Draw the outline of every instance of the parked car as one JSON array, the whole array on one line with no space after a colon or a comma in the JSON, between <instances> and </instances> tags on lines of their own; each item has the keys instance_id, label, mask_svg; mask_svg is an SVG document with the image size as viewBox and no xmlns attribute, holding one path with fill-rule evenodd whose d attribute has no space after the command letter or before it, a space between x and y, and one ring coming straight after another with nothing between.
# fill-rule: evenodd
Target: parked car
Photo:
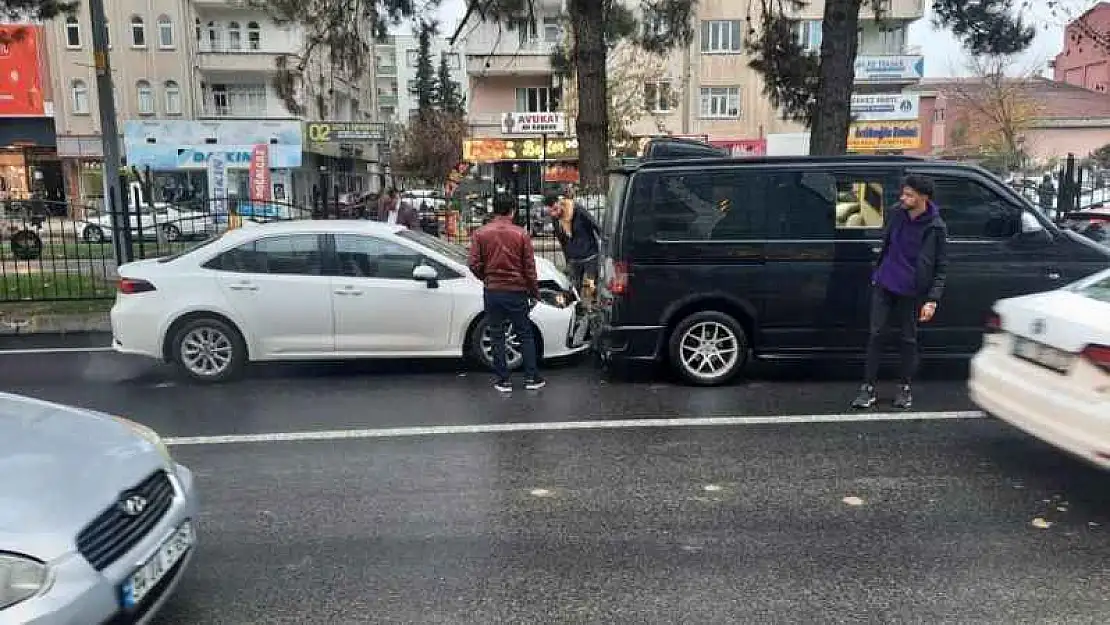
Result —
<instances>
[{"instance_id":1,"label":"parked car","mask_svg":"<svg viewBox=\"0 0 1110 625\"><path fill-rule=\"evenodd\" d=\"M195 523L198 511L191 471L175 462L156 433L142 425L117 417L0 392L0 474L6 476L0 483L0 623L41 625L84 623L147 623L170 596L193 555L196 540Z\"/></svg>"},{"instance_id":2,"label":"parked car","mask_svg":"<svg viewBox=\"0 0 1110 625\"><path fill-rule=\"evenodd\" d=\"M274 223L234 230L180 255L121 265L119 293L111 314L115 350L175 362L187 376L200 381L221 381L236 375L250 361L470 356L487 366L492 359L489 331L483 312L483 285L467 269L467 249L419 232L380 222L335 220ZM588 349L588 319L580 312L580 302L567 277L548 260L537 258L542 298L531 314L540 355L547 358L568 356ZM522 360L519 341L512 332L508 363L517 368Z\"/></svg>"},{"instance_id":3,"label":"parked car","mask_svg":"<svg viewBox=\"0 0 1110 625\"><path fill-rule=\"evenodd\" d=\"M217 230L218 226L212 213L197 206L189 204L148 203L139 184L133 182L125 196L128 208L131 233L134 238L154 239L159 237L171 242L207 237ZM86 216L84 220L77 223L77 231L82 240L88 243L99 243L111 240L113 235L112 216L107 209Z\"/></svg>"},{"instance_id":4,"label":"parked car","mask_svg":"<svg viewBox=\"0 0 1110 625\"><path fill-rule=\"evenodd\" d=\"M970 357L980 345L982 319L998 299L1056 288L1110 266L1110 249L1056 225L995 176L975 166L909 157L880 156L778 157L647 162L613 171L603 231L598 348L604 362L666 361L690 384L720 385L739 373L753 358L767 360L860 357L867 342L871 273L878 253L885 214L898 202L902 177L913 172L934 179L937 201L949 229L947 290L933 321L922 328L921 343L925 357Z\"/></svg>"},{"instance_id":5,"label":"parked car","mask_svg":"<svg viewBox=\"0 0 1110 625\"><path fill-rule=\"evenodd\" d=\"M1063 227L1067 228L1103 245L1110 246L1110 209L1099 207L1074 212L1066 214L1061 221Z\"/></svg>"},{"instance_id":6,"label":"parked car","mask_svg":"<svg viewBox=\"0 0 1110 625\"><path fill-rule=\"evenodd\" d=\"M1103 468L1110 468L1110 274L1108 270L1072 285L1049 292L1002 300L995 305L981 349L972 361L969 388L972 400L987 413L1006 421L1042 440Z\"/></svg>"}]
</instances>

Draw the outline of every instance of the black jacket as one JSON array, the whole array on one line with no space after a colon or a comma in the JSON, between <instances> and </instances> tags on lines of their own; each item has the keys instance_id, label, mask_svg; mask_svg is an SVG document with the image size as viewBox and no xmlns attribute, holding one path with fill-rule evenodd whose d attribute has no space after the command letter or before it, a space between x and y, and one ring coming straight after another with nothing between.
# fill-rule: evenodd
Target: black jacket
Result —
<instances>
[{"instance_id":1,"label":"black jacket","mask_svg":"<svg viewBox=\"0 0 1110 625\"><path fill-rule=\"evenodd\" d=\"M598 237L600 230L595 220L583 206L576 204L571 222L573 236L569 237L563 229L561 221L557 218L553 218L554 226L554 233L562 248L565 256L569 260L584 260L598 254Z\"/></svg>"},{"instance_id":2,"label":"black jacket","mask_svg":"<svg viewBox=\"0 0 1110 625\"><path fill-rule=\"evenodd\" d=\"M923 239L915 272L916 294L926 301L939 302L943 296L946 285L948 265L947 242L948 233L946 224L940 215L939 210L922 233ZM886 255L891 242L891 235L896 222L909 220L908 212L898 203L886 212L882 236L882 246L875 264L876 269L880 266Z\"/></svg>"}]
</instances>

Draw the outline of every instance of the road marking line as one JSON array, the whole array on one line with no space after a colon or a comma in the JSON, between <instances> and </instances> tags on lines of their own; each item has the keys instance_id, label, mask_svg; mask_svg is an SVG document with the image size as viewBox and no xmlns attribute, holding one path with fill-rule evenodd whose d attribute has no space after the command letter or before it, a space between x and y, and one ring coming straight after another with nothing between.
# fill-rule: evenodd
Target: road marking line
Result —
<instances>
[{"instance_id":1,"label":"road marking line","mask_svg":"<svg viewBox=\"0 0 1110 625\"><path fill-rule=\"evenodd\" d=\"M183 437L168 437L164 439L167 445L180 446L278 442L330 441L338 440L395 438L450 435L553 431L730 426L770 425L821 423L857 423L876 422L979 419L986 417L981 411L940 411L930 412L865 413L731 417L671 418L492 424L427 426L340 430Z\"/></svg>"},{"instance_id":2,"label":"road marking line","mask_svg":"<svg viewBox=\"0 0 1110 625\"><path fill-rule=\"evenodd\" d=\"M28 355L43 354L66 353L92 353L113 351L113 347L85 347L83 348L37 348L0 350L0 356L7 355Z\"/></svg>"}]
</instances>

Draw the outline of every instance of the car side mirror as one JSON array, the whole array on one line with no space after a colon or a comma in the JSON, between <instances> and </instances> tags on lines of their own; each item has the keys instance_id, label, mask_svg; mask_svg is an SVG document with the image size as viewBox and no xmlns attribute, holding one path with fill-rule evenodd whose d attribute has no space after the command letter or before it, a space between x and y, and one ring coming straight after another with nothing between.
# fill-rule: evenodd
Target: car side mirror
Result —
<instances>
[{"instance_id":1,"label":"car side mirror","mask_svg":"<svg viewBox=\"0 0 1110 625\"><path fill-rule=\"evenodd\" d=\"M417 281L426 282L429 289L430 288L438 288L438 272L432 267L428 265L417 265L413 271L413 279Z\"/></svg>"}]
</instances>

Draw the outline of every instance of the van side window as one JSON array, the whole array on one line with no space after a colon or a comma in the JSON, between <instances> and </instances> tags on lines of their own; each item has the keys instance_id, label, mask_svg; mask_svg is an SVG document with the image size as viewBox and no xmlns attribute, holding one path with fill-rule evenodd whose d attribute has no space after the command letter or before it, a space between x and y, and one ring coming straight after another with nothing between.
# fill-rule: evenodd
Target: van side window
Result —
<instances>
[{"instance_id":1,"label":"van side window","mask_svg":"<svg viewBox=\"0 0 1110 625\"><path fill-rule=\"evenodd\" d=\"M894 203L897 193L897 179L893 173L842 173L803 171L779 173L769 177L768 204L772 211L769 226L772 236L785 239L834 239L854 231L863 233L880 231L883 226L885 211Z\"/></svg>"},{"instance_id":2,"label":"van side window","mask_svg":"<svg viewBox=\"0 0 1110 625\"><path fill-rule=\"evenodd\" d=\"M761 217L759 209L763 204L758 196L763 188L758 173L734 170L718 170L692 173L676 172L659 174L652 186L650 209L652 238L657 241L735 240L762 238Z\"/></svg>"},{"instance_id":3,"label":"van side window","mask_svg":"<svg viewBox=\"0 0 1110 625\"><path fill-rule=\"evenodd\" d=\"M1022 208L1006 200L993 191L973 180L951 176L934 176L935 194L934 198L947 225L950 239L979 240L998 240L1007 239L1021 232Z\"/></svg>"}]
</instances>

